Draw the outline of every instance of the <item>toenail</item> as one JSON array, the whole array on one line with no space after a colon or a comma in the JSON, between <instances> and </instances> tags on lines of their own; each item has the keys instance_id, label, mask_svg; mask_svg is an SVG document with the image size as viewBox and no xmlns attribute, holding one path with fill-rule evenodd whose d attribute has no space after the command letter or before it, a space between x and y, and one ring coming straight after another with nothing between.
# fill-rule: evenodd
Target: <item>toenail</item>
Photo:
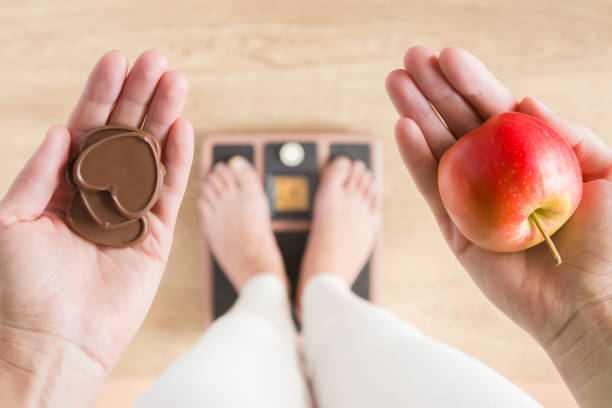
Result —
<instances>
[{"instance_id":1,"label":"toenail","mask_svg":"<svg viewBox=\"0 0 612 408\"><path fill-rule=\"evenodd\" d=\"M334 164L335 167L340 170L347 170L350 165L350 161L348 158L344 157L337 157L339 158L335 159Z\"/></svg>"},{"instance_id":2,"label":"toenail","mask_svg":"<svg viewBox=\"0 0 612 408\"><path fill-rule=\"evenodd\" d=\"M233 170L237 172L241 171L242 170L246 167L246 160L241 156L233 156L228 162L229 167Z\"/></svg>"},{"instance_id":3,"label":"toenail","mask_svg":"<svg viewBox=\"0 0 612 408\"><path fill-rule=\"evenodd\" d=\"M367 167L364 161L359 159L357 160L355 160L355 166L366 168Z\"/></svg>"}]
</instances>

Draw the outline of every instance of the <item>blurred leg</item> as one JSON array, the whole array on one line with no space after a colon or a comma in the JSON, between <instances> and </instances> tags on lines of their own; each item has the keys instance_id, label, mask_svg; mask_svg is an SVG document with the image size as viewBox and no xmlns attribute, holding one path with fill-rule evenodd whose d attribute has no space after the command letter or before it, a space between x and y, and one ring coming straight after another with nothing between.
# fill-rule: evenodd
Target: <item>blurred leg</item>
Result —
<instances>
[{"instance_id":1,"label":"blurred leg","mask_svg":"<svg viewBox=\"0 0 612 408\"><path fill-rule=\"evenodd\" d=\"M390 313L355 296L340 278L329 274L319 274L310 279L305 288L302 303L304 340L304 351L307 373L311 379L314 395L318 408L399 407L540 407L534 400L504 378L481 363L461 352L428 337Z\"/></svg>"},{"instance_id":2,"label":"blurred leg","mask_svg":"<svg viewBox=\"0 0 612 408\"><path fill-rule=\"evenodd\" d=\"M137 403L136 407L273 407L306 407L309 396L301 370L296 341L296 334L291 317L286 278L281 255L272 232L267 198L252 166L243 158L235 158L226 163L218 163L211 169L203 169L198 205L202 222L202 234L215 258L239 295L237 302L227 314L216 321L189 352L173 364L150 388Z\"/></svg>"},{"instance_id":3,"label":"blurred leg","mask_svg":"<svg viewBox=\"0 0 612 408\"><path fill-rule=\"evenodd\" d=\"M210 327L193 348L166 370L158 380L149 388L134 406L143 408L160 407L268 407L309 407L309 396L300 365L296 342L296 334L290 314L290 308L284 283L278 277L271 274L263 274L252 278L244 285L237 302L227 314L219 319Z\"/></svg>"}]
</instances>

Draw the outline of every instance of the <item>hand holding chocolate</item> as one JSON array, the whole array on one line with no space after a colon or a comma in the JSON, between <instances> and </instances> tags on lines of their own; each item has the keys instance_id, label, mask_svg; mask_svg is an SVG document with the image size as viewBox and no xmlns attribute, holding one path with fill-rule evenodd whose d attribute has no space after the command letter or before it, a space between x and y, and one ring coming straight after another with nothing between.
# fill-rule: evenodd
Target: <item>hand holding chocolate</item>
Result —
<instances>
[{"instance_id":1,"label":"hand holding chocolate","mask_svg":"<svg viewBox=\"0 0 612 408\"><path fill-rule=\"evenodd\" d=\"M67 222L75 232L95 243L117 247L125 247L135 245L145 239L149 232L149 222L146 214L156 203L161 192L165 170L161 162L161 148L156 138L147 132L136 128L120 126L104 126L89 131L82 137L79 147L78 156L71 170L71 177L77 190L67 209Z\"/></svg>"}]
</instances>

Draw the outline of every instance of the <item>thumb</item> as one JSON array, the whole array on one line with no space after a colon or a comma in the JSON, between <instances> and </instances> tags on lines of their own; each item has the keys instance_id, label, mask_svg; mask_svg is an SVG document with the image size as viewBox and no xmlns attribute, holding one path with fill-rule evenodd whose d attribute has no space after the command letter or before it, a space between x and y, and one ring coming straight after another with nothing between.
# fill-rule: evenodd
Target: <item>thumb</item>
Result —
<instances>
[{"instance_id":1,"label":"thumb","mask_svg":"<svg viewBox=\"0 0 612 408\"><path fill-rule=\"evenodd\" d=\"M58 185L69 156L71 140L69 131L63 125L54 125L48 131L41 145L26 164L13 183L0 203L0 226L7 226L15 222L33 220L40 216L47 205Z\"/></svg>"},{"instance_id":2,"label":"thumb","mask_svg":"<svg viewBox=\"0 0 612 408\"><path fill-rule=\"evenodd\" d=\"M612 176L612 150L595 134L586 126L578 122L553 112L542 103L531 97L526 97L521 101L518 111L535 117L546 122L563 136L573 149L579 161L583 174L583 180L587 181L600 178Z\"/></svg>"}]
</instances>

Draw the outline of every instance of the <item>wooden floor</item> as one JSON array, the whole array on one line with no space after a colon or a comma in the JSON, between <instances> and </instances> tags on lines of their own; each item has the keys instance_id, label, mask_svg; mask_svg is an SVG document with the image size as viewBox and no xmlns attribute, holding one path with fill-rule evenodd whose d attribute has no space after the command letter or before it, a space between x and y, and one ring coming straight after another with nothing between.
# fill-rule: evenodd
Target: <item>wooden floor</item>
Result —
<instances>
[{"instance_id":1,"label":"wooden floor","mask_svg":"<svg viewBox=\"0 0 612 408\"><path fill-rule=\"evenodd\" d=\"M133 60L143 49L158 48L168 55L172 69L183 70L190 78L191 90L185 114L194 122L199 143L210 132L237 131L327 130L368 132L378 135L383 142L385 199L383 305L425 332L482 360L551 408L576 406L544 352L523 332L489 303L459 266L443 242L426 207L403 168L395 148L392 133L396 115L384 92L385 73L400 65L405 48L418 43L437 49L449 44L461 45L478 55L520 96L535 95L557 110L582 120L612 143L612 80L612 2L591 0L573 1L408 0L310 1L282 0L128 1L101 2L31 0L26 2L0 1L0 78L2 85L0 104L0 191L4 191L52 123L65 120L95 60L108 49L121 49ZM198 228L195 209L196 181L194 175L183 207L168 268L149 316L113 371L99 401L99 407L127 406L176 358L184 352L203 331Z\"/></svg>"}]
</instances>

